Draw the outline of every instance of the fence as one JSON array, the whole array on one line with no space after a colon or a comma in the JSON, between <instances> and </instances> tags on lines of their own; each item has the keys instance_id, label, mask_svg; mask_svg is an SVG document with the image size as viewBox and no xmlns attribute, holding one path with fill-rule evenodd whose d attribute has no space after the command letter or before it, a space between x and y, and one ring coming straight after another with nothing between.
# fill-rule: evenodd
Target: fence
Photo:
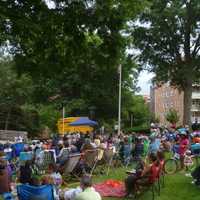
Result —
<instances>
[{"instance_id":1,"label":"fence","mask_svg":"<svg viewBox=\"0 0 200 200\"><path fill-rule=\"evenodd\" d=\"M15 140L15 138L20 136L25 139L27 139L28 133L24 131L20 131L6 130L0 130L0 140L13 141Z\"/></svg>"}]
</instances>

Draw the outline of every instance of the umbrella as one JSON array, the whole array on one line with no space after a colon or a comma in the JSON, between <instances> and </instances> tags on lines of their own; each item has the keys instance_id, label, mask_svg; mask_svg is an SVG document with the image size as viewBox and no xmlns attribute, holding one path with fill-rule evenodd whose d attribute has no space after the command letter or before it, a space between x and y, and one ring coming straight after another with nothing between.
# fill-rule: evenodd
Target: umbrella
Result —
<instances>
[{"instance_id":1,"label":"umbrella","mask_svg":"<svg viewBox=\"0 0 200 200\"><path fill-rule=\"evenodd\" d=\"M91 120L87 117L80 117L79 119L74 122L73 122L68 125L73 126L96 126L99 124L96 122Z\"/></svg>"}]
</instances>

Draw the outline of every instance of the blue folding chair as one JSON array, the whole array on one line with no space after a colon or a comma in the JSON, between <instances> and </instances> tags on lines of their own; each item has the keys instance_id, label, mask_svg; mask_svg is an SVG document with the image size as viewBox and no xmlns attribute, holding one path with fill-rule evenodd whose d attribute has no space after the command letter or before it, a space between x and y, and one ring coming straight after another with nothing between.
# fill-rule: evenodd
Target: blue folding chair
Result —
<instances>
[{"instance_id":1,"label":"blue folding chair","mask_svg":"<svg viewBox=\"0 0 200 200\"><path fill-rule=\"evenodd\" d=\"M17 157L19 157L20 153L20 152L24 151L24 148L25 144L23 143L15 143L13 146L14 151L14 155Z\"/></svg>"},{"instance_id":2,"label":"blue folding chair","mask_svg":"<svg viewBox=\"0 0 200 200\"><path fill-rule=\"evenodd\" d=\"M9 192L5 193L4 192L1 196L2 199L5 200L14 200L14 199L11 193Z\"/></svg>"},{"instance_id":3,"label":"blue folding chair","mask_svg":"<svg viewBox=\"0 0 200 200\"><path fill-rule=\"evenodd\" d=\"M26 184L22 184L17 186L17 193L19 200L54 200L53 190L53 186L51 185L35 186L31 186Z\"/></svg>"},{"instance_id":4,"label":"blue folding chair","mask_svg":"<svg viewBox=\"0 0 200 200\"><path fill-rule=\"evenodd\" d=\"M20 152L19 159L21 161L26 161L34 159L33 158L33 153L31 152Z\"/></svg>"}]
</instances>

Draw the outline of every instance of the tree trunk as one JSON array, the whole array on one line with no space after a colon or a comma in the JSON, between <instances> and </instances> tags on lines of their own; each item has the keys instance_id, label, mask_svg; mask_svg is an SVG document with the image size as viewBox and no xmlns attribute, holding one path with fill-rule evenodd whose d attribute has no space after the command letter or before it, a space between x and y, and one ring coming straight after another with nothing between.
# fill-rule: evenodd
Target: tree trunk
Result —
<instances>
[{"instance_id":1,"label":"tree trunk","mask_svg":"<svg viewBox=\"0 0 200 200\"><path fill-rule=\"evenodd\" d=\"M191 123L191 113L192 97L192 81L188 81L188 82L184 89L184 103L183 107L184 105L183 111L184 109L183 121L184 125L189 125L190 127Z\"/></svg>"},{"instance_id":2,"label":"tree trunk","mask_svg":"<svg viewBox=\"0 0 200 200\"><path fill-rule=\"evenodd\" d=\"M11 109L9 109L6 117L5 124L5 130L9 129L8 128L9 122L10 117Z\"/></svg>"}]
</instances>

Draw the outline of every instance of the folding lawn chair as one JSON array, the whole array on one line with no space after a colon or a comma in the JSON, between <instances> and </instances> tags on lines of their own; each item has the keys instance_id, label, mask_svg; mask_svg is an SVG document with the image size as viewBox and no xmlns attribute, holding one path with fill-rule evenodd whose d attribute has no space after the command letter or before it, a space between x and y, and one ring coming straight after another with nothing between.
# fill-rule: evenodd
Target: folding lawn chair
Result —
<instances>
[{"instance_id":1,"label":"folding lawn chair","mask_svg":"<svg viewBox=\"0 0 200 200\"><path fill-rule=\"evenodd\" d=\"M104 151L104 155L103 158L105 162L105 168L107 168L106 173L108 175L110 171L110 168L114 167L113 166L113 161L115 153L114 153L113 149L107 149Z\"/></svg>"},{"instance_id":2,"label":"folding lawn chair","mask_svg":"<svg viewBox=\"0 0 200 200\"><path fill-rule=\"evenodd\" d=\"M75 155L70 155L68 160L64 166L64 172L63 176L66 177L70 177L68 176L79 178L74 172L74 170L79 162L82 154L73 154Z\"/></svg>"},{"instance_id":3,"label":"folding lawn chair","mask_svg":"<svg viewBox=\"0 0 200 200\"><path fill-rule=\"evenodd\" d=\"M63 148L62 153L58 158L59 160L59 162L64 162L68 160L69 158L70 152L70 148Z\"/></svg>"},{"instance_id":4,"label":"folding lawn chair","mask_svg":"<svg viewBox=\"0 0 200 200\"><path fill-rule=\"evenodd\" d=\"M94 155L98 157L94 159L96 159L96 160L94 164L95 164L93 172L95 169L95 173L98 174L98 173L100 174L105 173L107 165L107 161L108 160L104 159L105 149L99 148L95 149L95 151L97 151L95 154L97 153L97 155Z\"/></svg>"},{"instance_id":5,"label":"folding lawn chair","mask_svg":"<svg viewBox=\"0 0 200 200\"><path fill-rule=\"evenodd\" d=\"M54 200L53 190L53 186L51 185L35 186L31 186L26 184L22 184L17 186L17 191L18 199L21 200Z\"/></svg>"},{"instance_id":6,"label":"folding lawn chair","mask_svg":"<svg viewBox=\"0 0 200 200\"><path fill-rule=\"evenodd\" d=\"M152 167L151 170L150 180L150 184L149 186L152 192L152 200L156 199L155 198L155 192L157 192L160 197L160 185L159 181L161 173L161 166L155 166L157 167Z\"/></svg>"},{"instance_id":7,"label":"folding lawn chair","mask_svg":"<svg viewBox=\"0 0 200 200\"><path fill-rule=\"evenodd\" d=\"M20 165L24 165L26 161L34 159L33 158L33 152L32 151L30 152L20 152L19 159L19 163Z\"/></svg>"},{"instance_id":8,"label":"folding lawn chair","mask_svg":"<svg viewBox=\"0 0 200 200\"><path fill-rule=\"evenodd\" d=\"M98 162L98 150L96 149L94 150L89 150L85 151L83 159L84 161L85 166L90 169L90 175L92 176L93 173L95 169ZM85 169L85 173L87 170L88 169Z\"/></svg>"},{"instance_id":9,"label":"folding lawn chair","mask_svg":"<svg viewBox=\"0 0 200 200\"><path fill-rule=\"evenodd\" d=\"M15 199L12 194L11 192L5 192L7 193L2 193L4 194L0 195L0 199L5 200L15 200Z\"/></svg>"},{"instance_id":10,"label":"folding lawn chair","mask_svg":"<svg viewBox=\"0 0 200 200\"><path fill-rule=\"evenodd\" d=\"M39 168L43 170L49 169L48 168L49 164L55 163L56 162L55 157L55 152L54 152L50 150L45 150L41 152L42 154L42 160L40 161Z\"/></svg>"},{"instance_id":11,"label":"folding lawn chair","mask_svg":"<svg viewBox=\"0 0 200 200\"><path fill-rule=\"evenodd\" d=\"M144 194L145 191L151 191L152 195L152 200L154 200L155 199L156 191L160 197L160 186L159 182L160 174L160 166L156 166L158 167L151 168L151 174L149 178L149 183L147 185L143 185L143 191L144 189L143 194ZM139 194L139 196L138 195L135 191L135 199L139 199L137 198L142 195L142 194Z\"/></svg>"}]
</instances>

